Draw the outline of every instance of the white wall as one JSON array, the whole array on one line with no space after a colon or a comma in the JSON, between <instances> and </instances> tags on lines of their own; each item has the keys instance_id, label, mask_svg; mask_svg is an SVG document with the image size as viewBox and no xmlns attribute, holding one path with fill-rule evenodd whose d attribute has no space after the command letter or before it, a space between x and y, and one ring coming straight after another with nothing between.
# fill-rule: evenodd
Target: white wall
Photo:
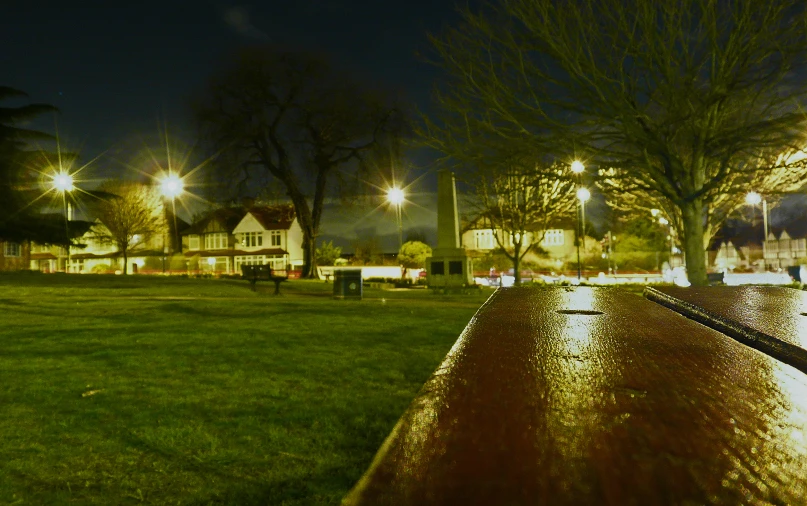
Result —
<instances>
[{"instance_id":1,"label":"white wall","mask_svg":"<svg viewBox=\"0 0 807 506\"><path fill-rule=\"evenodd\" d=\"M354 267L350 266L341 267L327 266L317 266L319 279L326 279L326 275L333 279L334 270L347 269L362 269L362 279L377 278L391 278L400 279L402 274L400 266L358 266ZM424 269L407 269L406 277L414 282L417 281L420 273Z\"/></svg>"},{"instance_id":2,"label":"white wall","mask_svg":"<svg viewBox=\"0 0 807 506\"><path fill-rule=\"evenodd\" d=\"M301 228L297 219L295 219L292 223L286 235L287 241L286 249L289 254L289 260L292 266L302 266L303 262L303 252L302 247L303 233Z\"/></svg>"}]
</instances>

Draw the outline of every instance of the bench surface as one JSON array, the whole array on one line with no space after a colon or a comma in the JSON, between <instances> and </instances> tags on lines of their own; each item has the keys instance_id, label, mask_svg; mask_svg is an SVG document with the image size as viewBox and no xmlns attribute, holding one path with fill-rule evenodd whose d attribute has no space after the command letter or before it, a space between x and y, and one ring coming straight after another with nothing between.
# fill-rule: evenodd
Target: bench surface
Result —
<instances>
[{"instance_id":1,"label":"bench surface","mask_svg":"<svg viewBox=\"0 0 807 506\"><path fill-rule=\"evenodd\" d=\"M686 288L676 287L649 288L644 291L646 297L764 352L807 373L807 293L793 288L748 286L724 287L690 287Z\"/></svg>"},{"instance_id":2,"label":"bench surface","mask_svg":"<svg viewBox=\"0 0 807 506\"><path fill-rule=\"evenodd\" d=\"M478 311L443 362L396 425L363 477L346 498L344 504L445 505L596 504L624 505L671 504L807 503L807 376L785 364L639 296L610 288L501 288Z\"/></svg>"}]
</instances>

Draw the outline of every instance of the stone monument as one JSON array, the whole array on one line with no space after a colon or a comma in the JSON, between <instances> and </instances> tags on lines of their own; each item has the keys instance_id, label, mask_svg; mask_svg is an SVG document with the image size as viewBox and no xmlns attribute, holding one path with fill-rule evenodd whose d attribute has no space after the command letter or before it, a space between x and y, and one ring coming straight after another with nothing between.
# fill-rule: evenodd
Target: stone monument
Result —
<instances>
[{"instance_id":1,"label":"stone monument","mask_svg":"<svg viewBox=\"0 0 807 506\"><path fill-rule=\"evenodd\" d=\"M428 286L434 288L460 288L473 285L472 267L471 260L460 243L458 212L455 182L453 172L441 169L438 173L438 213L437 233L438 239L437 248L433 250L432 256L426 260Z\"/></svg>"}]
</instances>

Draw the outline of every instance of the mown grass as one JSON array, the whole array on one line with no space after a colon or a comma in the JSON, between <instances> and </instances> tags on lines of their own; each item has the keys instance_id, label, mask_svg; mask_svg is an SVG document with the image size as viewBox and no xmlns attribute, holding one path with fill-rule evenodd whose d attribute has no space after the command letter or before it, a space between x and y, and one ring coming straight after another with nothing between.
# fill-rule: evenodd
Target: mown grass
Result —
<instances>
[{"instance_id":1,"label":"mown grass","mask_svg":"<svg viewBox=\"0 0 807 506\"><path fill-rule=\"evenodd\" d=\"M490 292L459 296L367 290L363 301L332 300L332 286L321 282L289 281L276 298L267 284L254 293L241 281L145 277L13 274L0 277L0 504L182 504L283 505L336 504L364 471L385 436Z\"/></svg>"}]
</instances>

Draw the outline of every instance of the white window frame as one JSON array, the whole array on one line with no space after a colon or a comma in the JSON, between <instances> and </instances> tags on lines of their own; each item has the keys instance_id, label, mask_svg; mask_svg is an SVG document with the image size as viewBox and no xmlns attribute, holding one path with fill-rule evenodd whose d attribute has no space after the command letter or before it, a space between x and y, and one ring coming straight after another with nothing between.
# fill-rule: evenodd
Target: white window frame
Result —
<instances>
[{"instance_id":1,"label":"white window frame","mask_svg":"<svg viewBox=\"0 0 807 506\"><path fill-rule=\"evenodd\" d=\"M263 232L244 232L240 234L240 242L241 246L246 247L259 247L263 245Z\"/></svg>"},{"instance_id":2,"label":"white window frame","mask_svg":"<svg viewBox=\"0 0 807 506\"><path fill-rule=\"evenodd\" d=\"M192 234L188 236L188 244L189 250L191 250L195 251L200 249L200 239L199 235L195 234Z\"/></svg>"},{"instance_id":3,"label":"white window frame","mask_svg":"<svg viewBox=\"0 0 807 506\"><path fill-rule=\"evenodd\" d=\"M565 243L565 235L563 229L549 229L545 231L544 236L542 243L543 246L563 246Z\"/></svg>"},{"instance_id":4,"label":"white window frame","mask_svg":"<svg viewBox=\"0 0 807 506\"><path fill-rule=\"evenodd\" d=\"M21 252L22 248L20 243L12 242L4 242L4 256L8 258L17 258L21 256Z\"/></svg>"},{"instance_id":5,"label":"white window frame","mask_svg":"<svg viewBox=\"0 0 807 506\"><path fill-rule=\"evenodd\" d=\"M205 234L205 250L212 250L227 249L228 246L227 233L223 232L216 232L212 233Z\"/></svg>"},{"instance_id":6,"label":"white window frame","mask_svg":"<svg viewBox=\"0 0 807 506\"><path fill-rule=\"evenodd\" d=\"M274 230L270 231L270 242L271 246L283 247L282 246L282 235L280 230Z\"/></svg>"},{"instance_id":7,"label":"white window frame","mask_svg":"<svg viewBox=\"0 0 807 506\"><path fill-rule=\"evenodd\" d=\"M482 250L489 249L494 249L495 239L494 239L492 230L488 229L483 230L474 230L474 249Z\"/></svg>"}]
</instances>

